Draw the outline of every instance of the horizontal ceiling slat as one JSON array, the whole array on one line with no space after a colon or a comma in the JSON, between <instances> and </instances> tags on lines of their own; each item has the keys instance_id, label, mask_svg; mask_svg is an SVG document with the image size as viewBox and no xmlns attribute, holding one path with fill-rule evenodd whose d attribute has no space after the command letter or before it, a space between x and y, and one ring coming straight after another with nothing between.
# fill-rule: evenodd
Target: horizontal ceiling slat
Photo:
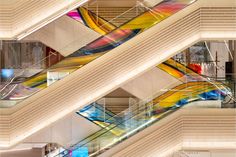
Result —
<instances>
[{"instance_id":1,"label":"horizontal ceiling slat","mask_svg":"<svg viewBox=\"0 0 236 157\"><path fill-rule=\"evenodd\" d=\"M68 0L70 1L64 0L10 0L8 1L0 2L0 27L1 27L0 38L9 38L13 38L19 34L23 33L27 30L32 29L41 23L46 21L50 19L51 17L59 14L65 11L64 10L64 9L75 5L81 2L83 0ZM1 25L5 25L2 28ZM11 32L7 31L11 30ZM3 37L1 35L5 35Z\"/></svg>"}]
</instances>

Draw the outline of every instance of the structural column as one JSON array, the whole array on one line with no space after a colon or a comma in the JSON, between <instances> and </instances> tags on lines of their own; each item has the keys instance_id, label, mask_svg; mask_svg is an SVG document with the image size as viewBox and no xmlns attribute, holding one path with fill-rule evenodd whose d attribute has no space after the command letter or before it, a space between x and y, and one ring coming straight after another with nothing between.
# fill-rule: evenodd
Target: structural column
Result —
<instances>
[{"instance_id":1,"label":"structural column","mask_svg":"<svg viewBox=\"0 0 236 157\"><path fill-rule=\"evenodd\" d=\"M234 98L236 98L236 91L235 93L236 89L236 41L229 41L229 48L232 54L232 57L228 58L230 59L228 60L232 62L232 75L231 77L233 81L232 80L232 84L234 92ZM235 102L234 104L236 105Z\"/></svg>"},{"instance_id":2,"label":"structural column","mask_svg":"<svg viewBox=\"0 0 236 157\"><path fill-rule=\"evenodd\" d=\"M0 69L3 69L4 67L4 59L3 48L3 44L1 39L0 41ZM0 74L0 83L3 81L1 80L2 78ZM1 70L0 73L1 75Z\"/></svg>"},{"instance_id":3,"label":"structural column","mask_svg":"<svg viewBox=\"0 0 236 157\"><path fill-rule=\"evenodd\" d=\"M229 48L232 54L233 58L230 56L229 57L229 61L232 62L232 79L236 79L236 74L235 76L236 72L236 41L229 41Z\"/></svg>"}]
</instances>

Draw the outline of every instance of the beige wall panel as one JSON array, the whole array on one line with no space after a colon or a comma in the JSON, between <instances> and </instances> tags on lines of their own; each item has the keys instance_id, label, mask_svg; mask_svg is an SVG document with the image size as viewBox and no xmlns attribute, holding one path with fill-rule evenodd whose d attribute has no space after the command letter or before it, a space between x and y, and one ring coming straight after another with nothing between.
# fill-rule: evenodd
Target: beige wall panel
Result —
<instances>
[{"instance_id":1,"label":"beige wall panel","mask_svg":"<svg viewBox=\"0 0 236 157\"><path fill-rule=\"evenodd\" d=\"M181 82L162 70L157 67L156 67L152 69L138 77L133 80L130 81L126 84L121 87L123 89L132 94L140 99L145 100L149 100L159 95L160 95L169 89L170 89L180 84L181 84Z\"/></svg>"},{"instance_id":2,"label":"beige wall panel","mask_svg":"<svg viewBox=\"0 0 236 157\"><path fill-rule=\"evenodd\" d=\"M26 37L24 40L38 40L59 52L63 55L66 56L74 52L83 46L96 39L100 36L99 34L82 24L81 23L74 20L67 16L64 16L49 24L43 28L32 34Z\"/></svg>"},{"instance_id":3,"label":"beige wall panel","mask_svg":"<svg viewBox=\"0 0 236 157\"><path fill-rule=\"evenodd\" d=\"M101 129L100 127L75 113L71 113L71 114L52 124L26 139L23 143L57 143L63 146L67 147L76 143L82 140L92 134Z\"/></svg>"}]
</instances>

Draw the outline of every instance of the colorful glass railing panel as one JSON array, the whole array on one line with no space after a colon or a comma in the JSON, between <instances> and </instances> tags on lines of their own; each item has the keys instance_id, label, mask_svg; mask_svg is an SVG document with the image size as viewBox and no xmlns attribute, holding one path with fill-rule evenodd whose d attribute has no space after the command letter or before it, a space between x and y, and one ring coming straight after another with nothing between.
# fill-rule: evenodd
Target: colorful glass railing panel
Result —
<instances>
[{"instance_id":1,"label":"colorful glass railing panel","mask_svg":"<svg viewBox=\"0 0 236 157\"><path fill-rule=\"evenodd\" d=\"M107 109L101 104L95 103L91 103L93 104L88 105L76 112L78 114L82 116L92 122L102 127L105 127L110 124L114 124L118 121L120 121L116 118L114 118L115 116L115 114Z\"/></svg>"},{"instance_id":2,"label":"colorful glass railing panel","mask_svg":"<svg viewBox=\"0 0 236 157\"><path fill-rule=\"evenodd\" d=\"M105 35L116 28L116 26L115 26L109 22L92 12L87 9L83 7L79 7L78 9L71 11L67 14L70 17L80 22L86 26L90 28L98 33L102 35Z\"/></svg>"},{"instance_id":3,"label":"colorful glass railing panel","mask_svg":"<svg viewBox=\"0 0 236 157\"><path fill-rule=\"evenodd\" d=\"M224 97L231 94L230 89L221 83L219 82L187 82L189 83L184 83L175 87L171 89L167 92L159 96L154 99L148 104L145 105L147 106L151 106L158 103L158 107L161 107L161 110L166 110L170 108L176 107L180 107L194 101L213 100L220 100L224 99ZM87 107L92 105L89 105L84 108L83 107L83 112L79 111L77 113L85 117L94 123L104 128L110 129L110 128L124 120L125 117L126 119L127 114L113 115L115 116L111 117L109 111L105 110L99 110L101 111L94 110L91 114L91 109ZM105 115L106 119L103 118L104 114ZM132 110L128 111L132 113ZM86 111L86 114L83 113Z\"/></svg>"},{"instance_id":4,"label":"colorful glass railing panel","mask_svg":"<svg viewBox=\"0 0 236 157\"><path fill-rule=\"evenodd\" d=\"M113 31L105 36L98 39L90 44L89 44L75 53L74 56L80 55L84 55L96 53L99 53L110 50L122 44L133 37L147 29L159 23L177 12L183 9L189 5L195 2L195 0L165 0L143 14L132 20L123 25L119 28Z\"/></svg>"},{"instance_id":5,"label":"colorful glass railing panel","mask_svg":"<svg viewBox=\"0 0 236 157\"><path fill-rule=\"evenodd\" d=\"M172 76L178 79L183 82L186 82L186 79L188 82L195 81L203 81L206 79L200 75L196 72L189 68L189 67L182 64L178 62L173 59L168 59L168 60L157 66L159 68L166 72Z\"/></svg>"},{"instance_id":6,"label":"colorful glass railing panel","mask_svg":"<svg viewBox=\"0 0 236 157\"><path fill-rule=\"evenodd\" d=\"M189 68L178 62L172 59L170 59L166 61L157 66L157 67L161 69L173 77L174 77L183 82L184 83L172 89L168 92L160 96L157 100L155 98L155 101L159 101L166 98L168 95L172 95L172 96L168 98L174 100L175 100L176 105L183 105L183 103L189 103L189 101L187 97L183 97L183 90L187 91L194 94L195 93L200 89L203 87L208 86L213 83L215 87L215 89L211 91L207 91L202 92L197 95L195 95L195 100L205 100L216 99L221 95L230 94L230 90L227 86L222 84L219 82L206 82L206 78L200 75ZM79 111L77 113L88 119L94 123L102 127L109 129L108 125L119 123L122 118L123 115L115 116L116 118L113 117L111 120L103 120L105 119L98 121L97 118L98 120L100 116L110 117L110 111L103 109L101 114L99 111L95 114L93 109L91 114L91 107L90 109L91 104L83 108L83 112ZM190 91L189 86L192 86ZM172 97L174 95L175 95L175 99ZM91 115L94 117L91 118ZM95 116L97 114L98 117ZM86 114L83 113L86 112ZM192 90L194 89L195 91Z\"/></svg>"}]
</instances>

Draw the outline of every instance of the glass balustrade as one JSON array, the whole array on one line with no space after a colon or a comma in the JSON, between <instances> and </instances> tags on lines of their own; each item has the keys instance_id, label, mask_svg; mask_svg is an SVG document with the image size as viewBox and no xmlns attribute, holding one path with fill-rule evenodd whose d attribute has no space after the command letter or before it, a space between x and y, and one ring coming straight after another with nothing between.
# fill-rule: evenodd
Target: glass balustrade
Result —
<instances>
[{"instance_id":1,"label":"glass balustrade","mask_svg":"<svg viewBox=\"0 0 236 157\"><path fill-rule=\"evenodd\" d=\"M164 71L172 77L176 78L176 82L168 84L159 91L154 92L151 96L140 102L131 106L126 110L118 114L111 117L110 112L103 109L101 114L111 118L104 118L98 122L93 122L104 128L93 134L59 154L56 156L71 156L76 153L79 154L81 150L86 150L88 156L96 156L138 132L143 129L156 122L173 112L183 107L190 107L190 109L194 109L196 107L206 108L219 107L225 108L234 107L235 101L234 91L235 85L235 81L232 79L217 77L212 77L220 74L217 71L211 72L208 77L207 73L203 73L202 70L195 61L190 61L190 63L183 63L178 55L160 64L156 67ZM86 111L86 107L76 113L78 113ZM209 62L207 59L203 62ZM202 53L205 57L206 54ZM181 58L187 58L185 56ZM229 60L225 60L226 63Z\"/></svg>"},{"instance_id":2,"label":"glass balustrade","mask_svg":"<svg viewBox=\"0 0 236 157\"><path fill-rule=\"evenodd\" d=\"M79 153L80 149L84 149L88 150L89 156L95 156L101 153L131 136L143 129L158 121L166 116L182 107L186 106L197 101L209 101L222 100L231 94L225 87L222 83L218 82L209 82L203 81L199 82L190 82L181 84L171 89L167 89L167 90L164 94L160 94L156 97L149 101L141 102L134 107L128 109L117 115L106 120L105 123L108 125L99 131L80 142L75 145L69 149L64 151L57 155L58 157L65 156L71 156L74 152Z\"/></svg>"}]
</instances>

